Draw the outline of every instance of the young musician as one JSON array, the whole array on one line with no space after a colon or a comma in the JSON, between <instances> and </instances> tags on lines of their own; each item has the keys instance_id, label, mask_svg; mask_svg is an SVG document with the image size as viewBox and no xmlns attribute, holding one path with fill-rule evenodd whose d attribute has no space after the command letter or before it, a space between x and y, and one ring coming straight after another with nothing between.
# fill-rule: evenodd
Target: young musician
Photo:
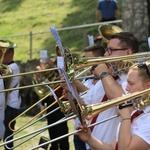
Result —
<instances>
[{"instance_id":1,"label":"young musician","mask_svg":"<svg viewBox=\"0 0 150 150\"><path fill-rule=\"evenodd\" d=\"M91 135L90 130L84 130L75 134L77 135L93 149L96 150L145 150L149 148L150 146L150 127L149 129L150 123L150 116L149 114L150 110L150 106L145 106L142 111L136 111L135 113L134 107L133 107L137 102L136 100L132 100L133 102L133 106L126 107L121 109L118 108L118 112L122 120L119 125L118 128L117 132L116 137L111 143L107 143L100 140ZM126 90L130 93L132 93L138 91L142 91L142 90L150 88L150 63L144 63L140 63L134 64L130 69L127 75L127 83ZM84 127L80 125L79 124L78 129L84 129ZM138 112L138 115L136 115L137 113ZM99 134L101 134L100 131Z\"/></svg>"}]
</instances>

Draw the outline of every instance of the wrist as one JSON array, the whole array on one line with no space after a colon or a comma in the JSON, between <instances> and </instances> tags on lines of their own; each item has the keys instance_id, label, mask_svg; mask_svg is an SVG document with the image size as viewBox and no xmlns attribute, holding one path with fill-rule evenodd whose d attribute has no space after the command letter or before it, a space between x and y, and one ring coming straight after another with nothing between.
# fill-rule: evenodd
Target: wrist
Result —
<instances>
[{"instance_id":1,"label":"wrist","mask_svg":"<svg viewBox=\"0 0 150 150\"><path fill-rule=\"evenodd\" d=\"M124 117L121 121L121 122L126 121L131 121L131 118L129 117L125 118Z\"/></svg>"},{"instance_id":2,"label":"wrist","mask_svg":"<svg viewBox=\"0 0 150 150\"><path fill-rule=\"evenodd\" d=\"M111 75L107 72L102 72L99 77L100 77L101 81L104 77L108 77L106 76Z\"/></svg>"}]
</instances>

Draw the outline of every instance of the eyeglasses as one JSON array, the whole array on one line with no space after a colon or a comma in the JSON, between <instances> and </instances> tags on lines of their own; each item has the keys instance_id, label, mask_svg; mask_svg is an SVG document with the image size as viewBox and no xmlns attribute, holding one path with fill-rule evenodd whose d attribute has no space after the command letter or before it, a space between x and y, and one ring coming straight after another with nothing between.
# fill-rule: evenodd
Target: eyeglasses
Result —
<instances>
[{"instance_id":1,"label":"eyeglasses","mask_svg":"<svg viewBox=\"0 0 150 150\"><path fill-rule=\"evenodd\" d=\"M119 49L115 48L106 48L105 52L109 52L108 53L110 56L112 54L112 50L113 51L126 50L129 48L117 48Z\"/></svg>"},{"instance_id":2,"label":"eyeglasses","mask_svg":"<svg viewBox=\"0 0 150 150\"><path fill-rule=\"evenodd\" d=\"M150 78L150 72L147 65L145 64L147 63L141 62L139 63L138 64L138 68L142 68L146 70L146 72Z\"/></svg>"}]
</instances>

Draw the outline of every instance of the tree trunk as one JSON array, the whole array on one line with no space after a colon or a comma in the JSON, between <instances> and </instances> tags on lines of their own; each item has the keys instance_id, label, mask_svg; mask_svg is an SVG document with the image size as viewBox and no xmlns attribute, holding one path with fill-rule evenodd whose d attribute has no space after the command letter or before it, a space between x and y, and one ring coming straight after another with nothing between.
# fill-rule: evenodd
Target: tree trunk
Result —
<instances>
[{"instance_id":1,"label":"tree trunk","mask_svg":"<svg viewBox=\"0 0 150 150\"><path fill-rule=\"evenodd\" d=\"M124 31L126 31L133 32L134 34L138 39L140 45L140 49L141 48L143 49L139 51L147 51L148 49L148 44L147 39L149 35L149 29L150 21L148 15L148 13L150 13L149 9L150 5L150 0L123 0L122 3L122 19L123 21L122 26ZM144 50L143 48L144 46Z\"/></svg>"}]
</instances>

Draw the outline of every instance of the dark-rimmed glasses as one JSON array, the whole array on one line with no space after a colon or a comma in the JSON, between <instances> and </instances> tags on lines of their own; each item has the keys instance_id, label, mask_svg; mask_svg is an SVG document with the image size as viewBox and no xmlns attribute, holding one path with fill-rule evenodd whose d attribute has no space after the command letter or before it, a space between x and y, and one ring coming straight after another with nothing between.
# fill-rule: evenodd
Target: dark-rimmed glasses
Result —
<instances>
[{"instance_id":1,"label":"dark-rimmed glasses","mask_svg":"<svg viewBox=\"0 0 150 150\"><path fill-rule=\"evenodd\" d=\"M143 62L139 62L137 66L139 67L137 68L142 68L146 70L146 72L150 78L150 73L147 65L145 65L147 64Z\"/></svg>"},{"instance_id":2,"label":"dark-rimmed glasses","mask_svg":"<svg viewBox=\"0 0 150 150\"><path fill-rule=\"evenodd\" d=\"M108 52L109 55L113 54L112 53L112 51L125 50L129 49L127 48L106 48L105 52Z\"/></svg>"}]
</instances>

